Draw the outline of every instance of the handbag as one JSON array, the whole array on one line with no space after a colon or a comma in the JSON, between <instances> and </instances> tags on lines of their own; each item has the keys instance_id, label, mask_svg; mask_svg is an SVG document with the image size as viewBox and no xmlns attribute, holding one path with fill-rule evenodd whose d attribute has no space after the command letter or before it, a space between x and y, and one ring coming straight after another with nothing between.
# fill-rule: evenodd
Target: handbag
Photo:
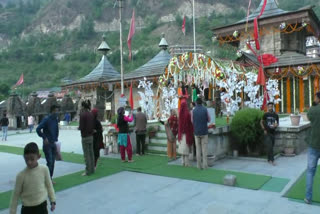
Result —
<instances>
[{"instance_id":1,"label":"handbag","mask_svg":"<svg viewBox=\"0 0 320 214\"><path fill-rule=\"evenodd\" d=\"M174 142L176 139L172 132L168 123L167 124L166 122L165 127L167 138L170 142Z\"/></svg>"}]
</instances>

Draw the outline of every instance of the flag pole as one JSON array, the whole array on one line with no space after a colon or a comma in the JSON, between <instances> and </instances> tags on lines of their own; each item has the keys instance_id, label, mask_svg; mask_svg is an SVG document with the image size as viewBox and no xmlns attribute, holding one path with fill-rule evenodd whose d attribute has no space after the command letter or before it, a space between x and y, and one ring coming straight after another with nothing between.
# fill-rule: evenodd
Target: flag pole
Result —
<instances>
[{"instance_id":1,"label":"flag pole","mask_svg":"<svg viewBox=\"0 0 320 214\"><path fill-rule=\"evenodd\" d=\"M196 53L196 44L195 29L195 1L193 0L193 33L194 47L194 53Z\"/></svg>"},{"instance_id":2,"label":"flag pole","mask_svg":"<svg viewBox=\"0 0 320 214\"><path fill-rule=\"evenodd\" d=\"M119 0L119 13L120 19L119 17L120 25L120 58L121 74L121 94L124 94L124 78L123 61L123 50L122 33L122 1L124 0Z\"/></svg>"}]
</instances>

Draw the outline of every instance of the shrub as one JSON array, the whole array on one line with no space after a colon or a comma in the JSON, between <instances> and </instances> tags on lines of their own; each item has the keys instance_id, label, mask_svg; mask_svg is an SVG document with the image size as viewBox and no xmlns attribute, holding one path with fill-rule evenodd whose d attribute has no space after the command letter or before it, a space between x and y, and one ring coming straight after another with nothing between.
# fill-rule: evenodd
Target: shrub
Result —
<instances>
[{"instance_id":1,"label":"shrub","mask_svg":"<svg viewBox=\"0 0 320 214\"><path fill-rule=\"evenodd\" d=\"M263 116L264 112L258 109L247 108L237 112L233 118L231 124L231 133L235 140L234 145L240 152L245 154L253 151L257 151L257 148L260 153L263 151L263 131L260 125L260 122Z\"/></svg>"},{"instance_id":2,"label":"shrub","mask_svg":"<svg viewBox=\"0 0 320 214\"><path fill-rule=\"evenodd\" d=\"M116 124L117 123L117 119L118 115L116 113L113 117L112 115L111 122L111 124Z\"/></svg>"}]
</instances>

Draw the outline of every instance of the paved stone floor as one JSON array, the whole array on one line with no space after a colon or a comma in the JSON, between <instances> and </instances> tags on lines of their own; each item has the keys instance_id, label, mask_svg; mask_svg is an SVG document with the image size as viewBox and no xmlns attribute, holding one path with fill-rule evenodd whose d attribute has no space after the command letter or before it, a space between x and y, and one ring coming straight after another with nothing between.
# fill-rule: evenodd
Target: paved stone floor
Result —
<instances>
[{"instance_id":1,"label":"paved stone floor","mask_svg":"<svg viewBox=\"0 0 320 214\"><path fill-rule=\"evenodd\" d=\"M282 196L285 190L280 193L271 192L260 190L251 190L173 178L164 177L124 171L110 176L106 177L62 191L57 193L57 210L53 213L75 213L79 214L94 213L130 214L137 213L171 213L230 214L314 214L320 213L320 207L292 201ZM269 175L291 179L286 188L291 185L293 180L297 179L306 167L306 153L292 158L286 158L282 157L277 160L277 166L271 166L262 161L255 161L226 159L216 162L213 168L223 169ZM7 190L12 188L12 180L17 172L25 166L21 156L3 153L0 153L0 192ZM62 130L60 133L60 140L62 143L62 150L68 152L82 153L80 138L80 132L73 130ZM22 147L27 143L34 140L38 145L42 145L41 139L33 133L31 134L17 134L9 136L8 141L0 141L0 145L8 145ZM83 169L83 165L58 162L56 169L56 176ZM8 158L14 167L2 163L3 158ZM1 210L0 214L8 213L8 210ZM5 182L1 183L4 176ZM118 157L118 155L113 155L113 157ZM17 167L21 164L20 169Z\"/></svg>"}]
</instances>

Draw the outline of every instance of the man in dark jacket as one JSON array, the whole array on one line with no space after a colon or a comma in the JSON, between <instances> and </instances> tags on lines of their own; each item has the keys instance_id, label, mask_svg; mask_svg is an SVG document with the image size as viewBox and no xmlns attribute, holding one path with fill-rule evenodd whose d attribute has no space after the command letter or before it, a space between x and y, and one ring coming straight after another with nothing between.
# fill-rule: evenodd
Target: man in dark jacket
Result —
<instances>
[{"instance_id":1,"label":"man in dark jacket","mask_svg":"<svg viewBox=\"0 0 320 214\"><path fill-rule=\"evenodd\" d=\"M315 97L314 104L309 110L307 114L309 121L310 119L311 125L311 134L309 139L308 158L307 168L306 179L306 195L304 201L308 204L312 203L313 182L314 176L317 169L318 160L320 159L320 140L319 142L320 136L320 104L319 106L320 100L320 91L318 92L317 92Z\"/></svg>"},{"instance_id":2,"label":"man in dark jacket","mask_svg":"<svg viewBox=\"0 0 320 214\"><path fill-rule=\"evenodd\" d=\"M208 136L208 128L207 123L211 120L209 114L207 110L203 105L202 107L202 99L198 97L196 106L193 110L192 113L192 117L191 117L194 129L195 140L196 144L197 168L201 169L205 169L208 167L207 162L207 156ZM202 164L201 161L201 154L202 156Z\"/></svg>"},{"instance_id":3,"label":"man in dark jacket","mask_svg":"<svg viewBox=\"0 0 320 214\"><path fill-rule=\"evenodd\" d=\"M273 102L269 102L267 106L268 106L268 112L266 112L263 116L262 121L261 119L260 124L262 128L264 131L264 144L266 145L267 149L268 159L268 163L269 163L275 166L274 159L273 149L275 142L275 131L276 129L279 125L279 117L274 111L274 104Z\"/></svg>"},{"instance_id":4,"label":"man in dark jacket","mask_svg":"<svg viewBox=\"0 0 320 214\"><path fill-rule=\"evenodd\" d=\"M36 130L38 136L42 138L43 140L43 152L44 152L47 163L48 168L49 168L51 179L54 171L54 167L57 150L56 146L56 142L58 141L59 132L58 121L58 116L57 112L59 107L55 105L52 105L50 109L50 114L43 119L38 126Z\"/></svg>"},{"instance_id":5,"label":"man in dark jacket","mask_svg":"<svg viewBox=\"0 0 320 214\"><path fill-rule=\"evenodd\" d=\"M137 109L137 113L135 117L135 128L137 147L137 155L144 155L145 140L146 134L147 118L145 114L141 112L141 107L138 107Z\"/></svg>"},{"instance_id":6,"label":"man in dark jacket","mask_svg":"<svg viewBox=\"0 0 320 214\"><path fill-rule=\"evenodd\" d=\"M1 119L0 124L1 125L3 134L2 135L2 141L6 141L7 140L7 136L9 121L7 117L6 118L6 114L3 114L3 118Z\"/></svg>"}]
</instances>

